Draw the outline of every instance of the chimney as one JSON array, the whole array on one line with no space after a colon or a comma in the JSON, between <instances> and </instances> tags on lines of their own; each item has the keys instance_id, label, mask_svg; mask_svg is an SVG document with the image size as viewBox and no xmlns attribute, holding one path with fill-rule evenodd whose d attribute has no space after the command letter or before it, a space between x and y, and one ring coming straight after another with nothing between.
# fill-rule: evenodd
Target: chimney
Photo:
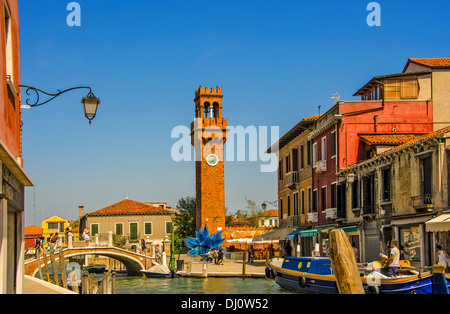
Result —
<instances>
[{"instance_id":1,"label":"chimney","mask_svg":"<svg viewBox=\"0 0 450 314\"><path fill-rule=\"evenodd\" d=\"M81 219L84 215L83 210L84 212L84 207L83 205L79 205L78 207L79 211L79 217L80 221Z\"/></svg>"}]
</instances>

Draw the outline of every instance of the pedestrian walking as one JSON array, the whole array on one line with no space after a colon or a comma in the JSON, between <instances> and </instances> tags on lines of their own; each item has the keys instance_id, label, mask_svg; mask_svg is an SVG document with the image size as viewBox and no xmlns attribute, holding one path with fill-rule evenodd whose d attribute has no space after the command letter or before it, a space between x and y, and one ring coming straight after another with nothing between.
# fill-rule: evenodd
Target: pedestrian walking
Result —
<instances>
[{"instance_id":1,"label":"pedestrian walking","mask_svg":"<svg viewBox=\"0 0 450 314\"><path fill-rule=\"evenodd\" d=\"M89 246L90 240L90 234L88 226L86 226L83 232L82 237L85 242L85 246Z\"/></svg>"}]
</instances>

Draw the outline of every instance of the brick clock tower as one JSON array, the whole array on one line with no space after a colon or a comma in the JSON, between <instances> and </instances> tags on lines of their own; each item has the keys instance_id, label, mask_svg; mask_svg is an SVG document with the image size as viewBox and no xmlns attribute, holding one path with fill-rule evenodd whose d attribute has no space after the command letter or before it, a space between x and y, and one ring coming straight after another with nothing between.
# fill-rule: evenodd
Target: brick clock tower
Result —
<instances>
[{"instance_id":1,"label":"brick clock tower","mask_svg":"<svg viewBox=\"0 0 450 314\"><path fill-rule=\"evenodd\" d=\"M191 142L195 149L196 181L196 228L199 230L207 225L211 234L224 229L225 225L224 154L224 145L227 139L227 133L228 119L223 119L222 114L222 87L210 88L201 85L195 92L195 119L191 126Z\"/></svg>"}]
</instances>

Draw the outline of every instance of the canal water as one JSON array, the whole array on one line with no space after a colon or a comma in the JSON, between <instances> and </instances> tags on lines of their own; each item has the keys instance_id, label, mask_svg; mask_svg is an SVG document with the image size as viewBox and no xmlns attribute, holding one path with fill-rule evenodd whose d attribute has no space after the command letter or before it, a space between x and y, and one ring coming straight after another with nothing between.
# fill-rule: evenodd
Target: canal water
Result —
<instances>
[{"instance_id":1,"label":"canal water","mask_svg":"<svg viewBox=\"0 0 450 314\"><path fill-rule=\"evenodd\" d=\"M273 279L266 280L265 278L250 278L228 277L224 278L214 277L203 278L187 277L165 278L129 277L126 276L122 277L118 276L116 279L116 294L292 294L292 292L282 289L277 285Z\"/></svg>"}]
</instances>

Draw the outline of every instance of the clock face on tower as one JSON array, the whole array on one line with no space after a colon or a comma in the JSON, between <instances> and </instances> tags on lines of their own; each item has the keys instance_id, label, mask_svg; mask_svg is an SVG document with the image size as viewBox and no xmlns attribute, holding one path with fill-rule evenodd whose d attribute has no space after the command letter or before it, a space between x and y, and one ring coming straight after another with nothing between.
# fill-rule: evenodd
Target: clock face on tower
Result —
<instances>
[{"instance_id":1,"label":"clock face on tower","mask_svg":"<svg viewBox=\"0 0 450 314\"><path fill-rule=\"evenodd\" d=\"M213 167L217 165L219 161L219 160L218 156L214 154L211 154L206 157L206 161L208 165Z\"/></svg>"}]
</instances>

